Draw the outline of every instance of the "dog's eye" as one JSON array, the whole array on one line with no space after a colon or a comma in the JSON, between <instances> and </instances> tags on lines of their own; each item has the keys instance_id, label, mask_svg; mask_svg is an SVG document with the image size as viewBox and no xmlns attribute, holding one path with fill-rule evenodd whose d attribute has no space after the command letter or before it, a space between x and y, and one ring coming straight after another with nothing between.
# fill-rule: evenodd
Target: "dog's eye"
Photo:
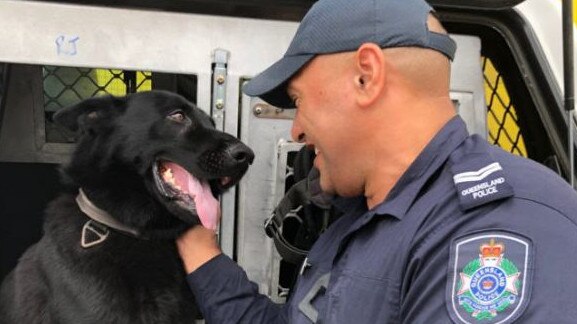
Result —
<instances>
[{"instance_id":1,"label":"dog's eye","mask_svg":"<svg viewBox=\"0 0 577 324\"><path fill-rule=\"evenodd\" d=\"M173 112L172 112L166 117L169 119L173 121L179 122L183 122L186 120L186 116L183 111L178 110Z\"/></svg>"}]
</instances>

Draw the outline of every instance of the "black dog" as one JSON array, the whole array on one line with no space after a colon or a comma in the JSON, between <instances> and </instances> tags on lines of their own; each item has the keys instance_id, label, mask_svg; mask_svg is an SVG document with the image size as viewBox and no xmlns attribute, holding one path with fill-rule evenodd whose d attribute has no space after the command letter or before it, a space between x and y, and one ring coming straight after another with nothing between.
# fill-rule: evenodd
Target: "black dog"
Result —
<instances>
[{"instance_id":1,"label":"black dog","mask_svg":"<svg viewBox=\"0 0 577 324\"><path fill-rule=\"evenodd\" d=\"M253 152L234 137L216 130L210 117L180 96L166 92L155 91L130 95L124 98L104 97L90 99L60 111L54 117L55 122L79 133L78 143L69 163L62 168L62 175L74 192L64 194L51 203L46 212L43 238L26 251L16 268L5 280L0 291L0 323L193 323L197 312L192 295L186 286L185 274L174 243L175 238L189 227L202 223L207 227L214 227L216 220L209 217L216 207L216 196L239 181L253 160Z\"/></svg>"}]
</instances>

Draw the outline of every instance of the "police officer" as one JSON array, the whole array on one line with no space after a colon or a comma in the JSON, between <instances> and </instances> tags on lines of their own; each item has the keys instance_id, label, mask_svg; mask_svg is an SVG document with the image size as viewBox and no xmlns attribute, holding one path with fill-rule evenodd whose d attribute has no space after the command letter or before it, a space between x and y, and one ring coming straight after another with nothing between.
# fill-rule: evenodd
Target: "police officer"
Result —
<instances>
[{"instance_id":1,"label":"police officer","mask_svg":"<svg viewBox=\"0 0 577 324\"><path fill-rule=\"evenodd\" d=\"M197 226L179 239L178 244L188 275L188 282L208 323L398 323L577 323L577 195L563 180L547 169L527 159L514 156L490 145L479 136L468 134L464 122L457 116L449 95L449 70L456 46L433 15L431 7L421 0L319 0L303 20L284 57L248 83L243 91L281 107L297 107L292 129L292 138L315 148L317 155L314 163L319 172L322 191L335 195L334 203L344 214L323 233L309 252L290 300L281 307L258 293L257 287L233 261L221 253L212 232Z\"/></svg>"}]
</instances>

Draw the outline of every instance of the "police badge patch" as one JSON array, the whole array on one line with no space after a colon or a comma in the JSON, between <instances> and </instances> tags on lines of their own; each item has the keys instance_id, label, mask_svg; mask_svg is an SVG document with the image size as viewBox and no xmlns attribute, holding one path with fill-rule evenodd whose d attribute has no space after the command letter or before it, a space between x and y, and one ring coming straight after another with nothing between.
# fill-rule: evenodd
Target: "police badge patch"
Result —
<instances>
[{"instance_id":1,"label":"police badge patch","mask_svg":"<svg viewBox=\"0 0 577 324\"><path fill-rule=\"evenodd\" d=\"M503 231L484 231L466 235L453 241L451 248L447 286L447 307L452 319L457 323L480 323L484 324L503 323L511 323L523 312L529 300L531 279L532 246L530 240L517 234Z\"/></svg>"}]
</instances>

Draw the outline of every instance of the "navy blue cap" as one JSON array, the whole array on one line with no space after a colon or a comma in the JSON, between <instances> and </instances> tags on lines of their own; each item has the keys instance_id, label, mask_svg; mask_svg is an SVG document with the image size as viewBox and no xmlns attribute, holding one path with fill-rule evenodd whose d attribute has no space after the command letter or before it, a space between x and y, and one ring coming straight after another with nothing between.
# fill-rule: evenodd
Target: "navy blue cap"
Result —
<instances>
[{"instance_id":1,"label":"navy blue cap","mask_svg":"<svg viewBox=\"0 0 577 324\"><path fill-rule=\"evenodd\" d=\"M316 2L303 19L287 51L281 59L252 79L243 88L243 92L250 96L257 96L277 107L294 108L294 104L286 92L287 83L302 67L318 54L323 54L354 51L361 45L368 42L379 44L382 48L399 47L418 47L434 49L442 53L452 60L456 50L456 43L447 35L429 31L427 24L428 14L434 10L423 0L321 0Z\"/></svg>"}]
</instances>

